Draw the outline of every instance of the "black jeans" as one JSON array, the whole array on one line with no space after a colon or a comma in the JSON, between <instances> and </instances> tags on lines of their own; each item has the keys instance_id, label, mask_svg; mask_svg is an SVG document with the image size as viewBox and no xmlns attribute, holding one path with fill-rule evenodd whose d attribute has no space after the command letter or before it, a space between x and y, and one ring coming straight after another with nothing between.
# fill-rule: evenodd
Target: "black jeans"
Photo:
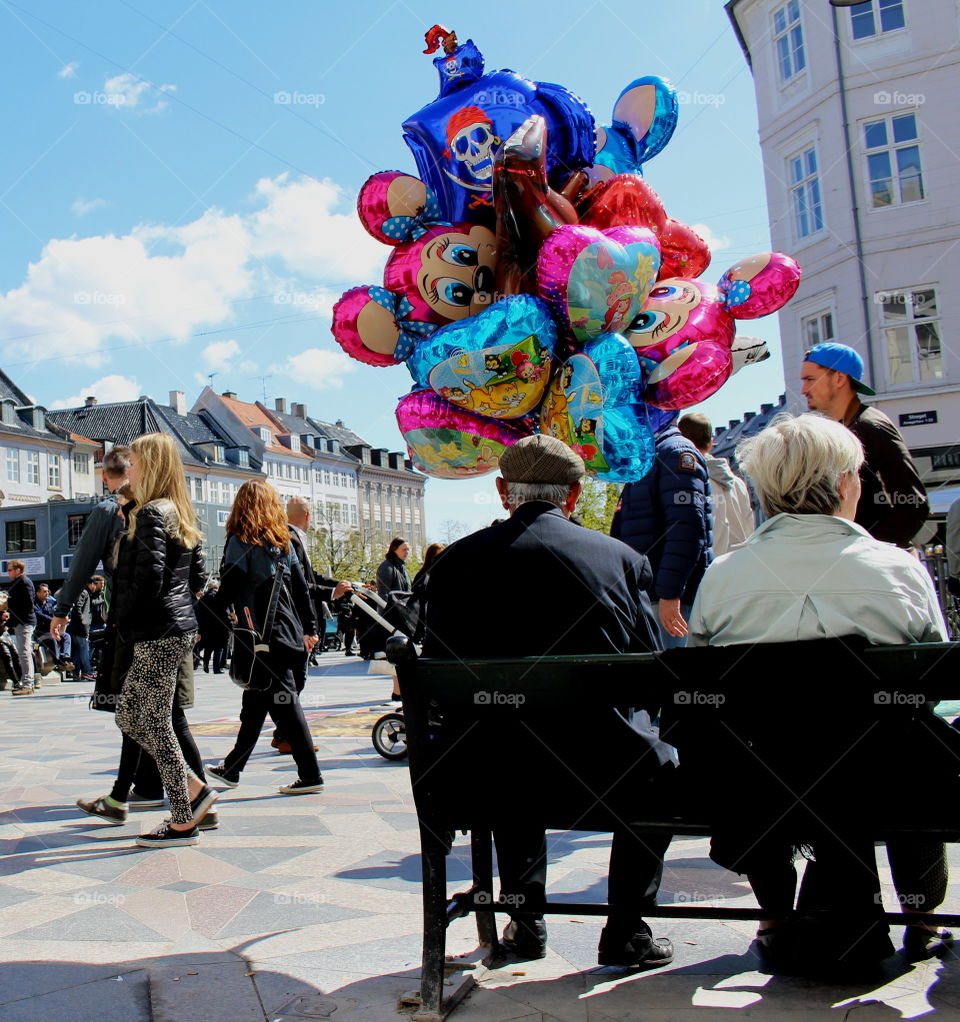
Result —
<instances>
[{"instance_id":1,"label":"black jeans","mask_svg":"<svg viewBox=\"0 0 960 1022\"><path fill-rule=\"evenodd\" d=\"M212 655L214 673L222 673L226 660L226 646L212 647L204 645L203 650L203 657L204 671L209 671Z\"/></svg>"},{"instance_id":2,"label":"black jeans","mask_svg":"<svg viewBox=\"0 0 960 1022\"><path fill-rule=\"evenodd\" d=\"M133 739L124 734L116 779L110 795L117 801L126 802L132 785L136 787L137 792L146 797L164 798L164 791L158 768L152 756ZM186 763L199 779L206 782L201 755L190 730L184 709L174 703L171 714L172 726Z\"/></svg>"},{"instance_id":3,"label":"black jeans","mask_svg":"<svg viewBox=\"0 0 960 1022\"><path fill-rule=\"evenodd\" d=\"M225 773L236 776L243 770L259 738L267 716L271 717L284 738L290 745L300 778L305 781L316 781L320 776L320 769L313 747L313 740L301 707L296 679L299 671L305 676L305 653L292 655L277 671L274 667L274 675L279 678L267 693L244 690L240 715L240 728L233 748L224 760Z\"/></svg>"},{"instance_id":4,"label":"black jeans","mask_svg":"<svg viewBox=\"0 0 960 1022\"><path fill-rule=\"evenodd\" d=\"M636 931L645 911L656 905L656 897L662 877L664 856L671 841L670 834L637 834L625 829L613 833L610 856L608 882L609 923L629 935ZM547 862L545 832L538 827L519 827L494 831L502 895L511 916L541 915L545 896Z\"/></svg>"}]
</instances>

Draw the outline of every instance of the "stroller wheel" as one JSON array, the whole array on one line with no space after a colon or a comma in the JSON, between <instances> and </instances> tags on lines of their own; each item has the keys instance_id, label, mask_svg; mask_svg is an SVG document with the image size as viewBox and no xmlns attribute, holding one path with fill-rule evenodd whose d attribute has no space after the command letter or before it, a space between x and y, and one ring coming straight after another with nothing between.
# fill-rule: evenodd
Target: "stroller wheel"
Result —
<instances>
[{"instance_id":1,"label":"stroller wheel","mask_svg":"<svg viewBox=\"0 0 960 1022\"><path fill-rule=\"evenodd\" d=\"M385 759L393 761L405 758L407 753L404 716L397 712L390 712L380 717L373 726L372 739L375 750Z\"/></svg>"}]
</instances>

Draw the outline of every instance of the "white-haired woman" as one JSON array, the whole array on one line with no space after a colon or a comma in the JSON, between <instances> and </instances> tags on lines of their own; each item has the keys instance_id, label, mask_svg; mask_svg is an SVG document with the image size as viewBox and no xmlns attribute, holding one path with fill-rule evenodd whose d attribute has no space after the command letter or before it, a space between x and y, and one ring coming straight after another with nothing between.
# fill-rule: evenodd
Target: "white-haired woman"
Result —
<instances>
[{"instance_id":1,"label":"white-haired woman","mask_svg":"<svg viewBox=\"0 0 960 1022\"><path fill-rule=\"evenodd\" d=\"M946 628L929 575L913 556L893 545L875 540L853 520L860 495L860 471L864 455L858 439L844 425L816 414L778 416L769 427L737 446L738 462L754 486L767 520L740 546L713 562L704 576L690 616L690 646L769 643L857 636L874 645L946 640ZM759 932L761 946L774 950L784 934L781 925L792 910L796 883L794 849L760 840L749 854L728 855L716 841L712 853L723 866L747 873L765 918ZM888 843L888 852L898 893L904 906L921 905L929 912L946 897L946 869L942 845ZM848 846L814 851L820 867L832 872L833 891L844 890L844 870L852 878L848 893L852 904L855 883L876 884L873 848L867 843L855 851ZM907 928L904 943L907 951L920 954L934 933L920 922ZM878 960L890 946L885 931L873 943Z\"/></svg>"}]
</instances>

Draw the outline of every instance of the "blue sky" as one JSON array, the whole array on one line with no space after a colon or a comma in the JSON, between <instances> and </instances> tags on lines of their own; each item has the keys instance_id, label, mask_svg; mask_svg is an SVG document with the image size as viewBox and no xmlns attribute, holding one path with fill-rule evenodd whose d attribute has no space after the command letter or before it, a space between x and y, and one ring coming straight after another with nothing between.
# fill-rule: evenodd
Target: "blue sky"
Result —
<instances>
[{"instance_id":1,"label":"blue sky","mask_svg":"<svg viewBox=\"0 0 960 1022\"><path fill-rule=\"evenodd\" d=\"M89 3L0 0L0 27L5 41L0 110L6 133L0 184L0 330L4 368L35 400L52 408L94 392L102 402L184 389L191 404L211 372L216 389L234 389L242 399L288 397L327 421L341 418L375 445L402 448L393 408L411 383L406 368L376 369L345 359L329 333L329 309L341 292L354 284L379 282L387 249L366 236L355 215L355 194L368 175L381 169L415 170L399 131L402 120L436 95L436 74L423 49L423 31L440 20L483 49L488 70L508 66L534 80L558 81L583 97L603 124L621 88L642 74L663 74L681 91L680 123L669 147L646 167L671 216L702 227L716 243L706 279L714 280L739 257L770 248L751 76L719 0L685 0L679 5L627 2L524 4L491 0L480 7L378 2L211 0L101 0ZM776 316L743 324L747 333L767 339L774 357L741 373L700 409L720 423L774 399L783 389ZM452 518L478 524L490 516L491 476L476 481L428 484L430 525Z\"/></svg>"}]
</instances>

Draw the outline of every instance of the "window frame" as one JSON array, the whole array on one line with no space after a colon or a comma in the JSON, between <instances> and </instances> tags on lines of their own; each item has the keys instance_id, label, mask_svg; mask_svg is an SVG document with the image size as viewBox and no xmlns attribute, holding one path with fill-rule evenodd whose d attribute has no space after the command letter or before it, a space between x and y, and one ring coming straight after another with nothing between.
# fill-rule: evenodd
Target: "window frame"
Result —
<instances>
[{"instance_id":1,"label":"window frame","mask_svg":"<svg viewBox=\"0 0 960 1022\"><path fill-rule=\"evenodd\" d=\"M786 177L793 235L794 239L797 243L805 242L821 233L826 227L825 222L823 196L819 155L816 139L804 143L786 157ZM797 200L800 195L806 204L803 215L810 219L810 228L805 233L801 232L800 213ZM799 161L801 172L799 180L794 181L794 164ZM813 172L808 169L811 153L814 164ZM811 192L815 197L816 202L811 202ZM815 223L814 218L815 213L820 223Z\"/></svg>"},{"instance_id":2,"label":"window frame","mask_svg":"<svg viewBox=\"0 0 960 1022\"><path fill-rule=\"evenodd\" d=\"M47 458L48 481L47 485L48 489L62 489L62 468L60 455L55 453L48 453Z\"/></svg>"},{"instance_id":3,"label":"window frame","mask_svg":"<svg viewBox=\"0 0 960 1022\"><path fill-rule=\"evenodd\" d=\"M20 451L18 448L11 447L7 448L6 467L6 478L8 482L20 483L21 479L21 466ZM14 471L11 474L11 467Z\"/></svg>"},{"instance_id":4,"label":"window frame","mask_svg":"<svg viewBox=\"0 0 960 1022\"><path fill-rule=\"evenodd\" d=\"M36 553L37 547L36 519L26 519L6 522L5 537L6 549L8 553ZM28 525L32 527L32 546L28 546L23 536L23 527ZM16 525L19 537L16 541L12 541L11 532Z\"/></svg>"},{"instance_id":5,"label":"window frame","mask_svg":"<svg viewBox=\"0 0 960 1022\"><path fill-rule=\"evenodd\" d=\"M943 311L940 303L942 295L936 284L922 284L898 287L875 292L874 301L878 308L878 332L881 338L886 386L890 391L942 386L947 382L944 361ZM895 381L890 362L890 347L887 337L887 330L907 327L911 338L910 350L912 375L910 379ZM915 327L934 324L939 346L940 374L926 379L921 376L921 345ZM887 320L884 315L885 303L883 299L891 296L909 296L909 300L895 303L902 304L907 312L905 318L897 320ZM933 307L937 310L935 315L915 316L913 295L925 292L933 292Z\"/></svg>"},{"instance_id":6,"label":"window frame","mask_svg":"<svg viewBox=\"0 0 960 1022\"><path fill-rule=\"evenodd\" d=\"M40 458L39 451L26 451L26 466L27 470L26 475L26 483L40 486Z\"/></svg>"},{"instance_id":7,"label":"window frame","mask_svg":"<svg viewBox=\"0 0 960 1022\"><path fill-rule=\"evenodd\" d=\"M771 13L772 28L771 34L772 48L776 68L777 78L781 88L793 83L807 69L802 13L802 9L799 0L786 0ZM784 25L782 29L777 29L777 17L784 11ZM790 65L790 72L785 74L784 59L786 55ZM781 48L781 41L785 41L788 49L785 55ZM796 15L791 21L790 8L796 8ZM799 32L799 48L796 44L795 33ZM797 65L797 55L798 51L802 63Z\"/></svg>"},{"instance_id":8,"label":"window frame","mask_svg":"<svg viewBox=\"0 0 960 1022\"><path fill-rule=\"evenodd\" d=\"M928 196L924 180L922 144L919 134L919 119L917 109L893 112L862 120L859 125L864 164L865 194L870 200L869 211L895 209L926 201ZM920 194L918 198L902 199L904 175L899 166L895 153L916 148ZM874 199L873 178L870 167L871 158L887 153L892 197L890 203L876 203ZM895 140L893 120L909 116L914 118L915 136L899 142ZM883 145L867 145L867 129L883 123L886 139Z\"/></svg>"},{"instance_id":9,"label":"window frame","mask_svg":"<svg viewBox=\"0 0 960 1022\"><path fill-rule=\"evenodd\" d=\"M68 548L73 549L78 545L90 513L75 513L67 515L67 542Z\"/></svg>"},{"instance_id":10,"label":"window frame","mask_svg":"<svg viewBox=\"0 0 960 1022\"><path fill-rule=\"evenodd\" d=\"M816 344L824 343L836 340L836 316L833 307L820 310L816 312L800 315L800 331L803 351L807 351ZM811 338L808 326L817 325L817 339ZM824 320L829 320L829 336L826 332Z\"/></svg>"},{"instance_id":11,"label":"window frame","mask_svg":"<svg viewBox=\"0 0 960 1022\"><path fill-rule=\"evenodd\" d=\"M866 3L850 8L849 30L851 41L857 43L865 40L881 38L890 34L907 30L905 7L903 0L866 0L869 4L869 10ZM892 28L883 28L883 9L895 9L899 9L903 24ZM856 25L865 23L867 13L872 20L873 31L862 35L856 35Z\"/></svg>"}]
</instances>

